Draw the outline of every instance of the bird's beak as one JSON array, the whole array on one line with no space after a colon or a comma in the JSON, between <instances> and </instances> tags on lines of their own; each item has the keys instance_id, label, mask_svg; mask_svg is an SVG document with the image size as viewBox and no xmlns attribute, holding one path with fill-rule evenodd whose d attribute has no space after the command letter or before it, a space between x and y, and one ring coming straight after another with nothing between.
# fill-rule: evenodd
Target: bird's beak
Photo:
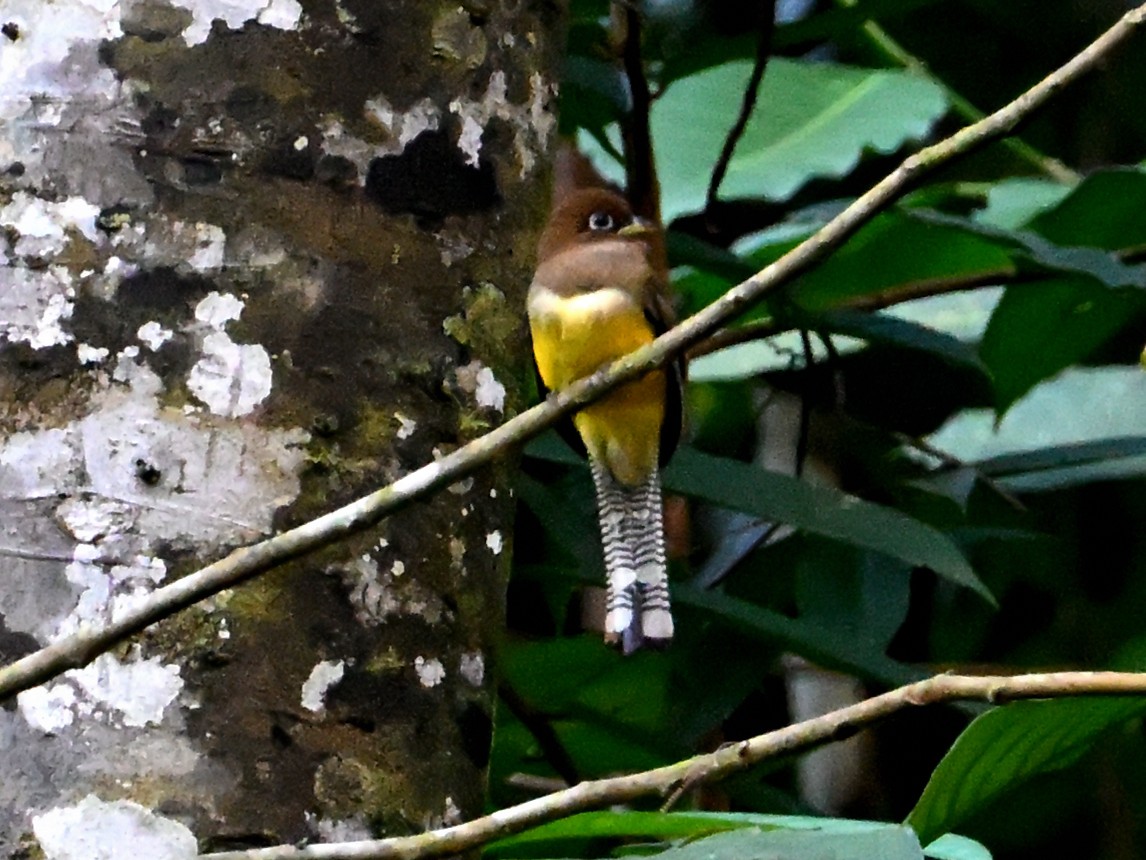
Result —
<instances>
[{"instance_id":1,"label":"bird's beak","mask_svg":"<svg viewBox=\"0 0 1146 860\"><path fill-rule=\"evenodd\" d=\"M645 218L635 217L631 223L617 230L617 235L624 237L645 237L655 233L657 229L655 224Z\"/></svg>"}]
</instances>

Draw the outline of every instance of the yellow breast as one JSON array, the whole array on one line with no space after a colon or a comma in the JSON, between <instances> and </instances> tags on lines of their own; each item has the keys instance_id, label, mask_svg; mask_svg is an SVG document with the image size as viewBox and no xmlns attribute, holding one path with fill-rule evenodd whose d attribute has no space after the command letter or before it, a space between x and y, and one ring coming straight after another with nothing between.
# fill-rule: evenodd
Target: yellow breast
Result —
<instances>
[{"instance_id":1,"label":"yellow breast","mask_svg":"<svg viewBox=\"0 0 1146 860\"><path fill-rule=\"evenodd\" d=\"M641 308L636 305L628 292L612 287L561 297L546 288L535 288L530 294L529 311L535 358L542 381L554 391L653 340L655 335ZM665 378L662 371L654 371L606 396L574 417L574 422L591 457L606 464L616 478L626 484L639 485L657 466L659 435L664 416Z\"/></svg>"}]
</instances>

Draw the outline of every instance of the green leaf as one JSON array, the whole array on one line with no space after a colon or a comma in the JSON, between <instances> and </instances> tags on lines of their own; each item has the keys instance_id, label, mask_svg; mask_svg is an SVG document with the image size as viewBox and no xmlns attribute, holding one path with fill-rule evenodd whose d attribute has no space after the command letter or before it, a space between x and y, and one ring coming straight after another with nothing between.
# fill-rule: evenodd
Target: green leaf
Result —
<instances>
[{"instance_id":1,"label":"green leaf","mask_svg":"<svg viewBox=\"0 0 1146 860\"><path fill-rule=\"evenodd\" d=\"M667 233L667 248L672 266L691 266L724 278L731 284L737 283L754 275L758 268L736 254L687 234L670 229Z\"/></svg>"},{"instance_id":2,"label":"green leaf","mask_svg":"<svg viewBox=\"0 0 1146 860\"><path fill-rule=\"evenodd\" d=\"M993 374L996 411L1001 414L1037 384L1064 369L1085 359L1130 324L1146 317L1146 297L1138 291L1110 291L1090 278L1070 277L1008 287L992 315L981 344L980 355Z\"/></svg>"},{"instance_id":3,"label":"green leaf","mask_svg":"<svg viewBox=\"0 0 1146 860\"><path fill-rule=\"evenodd\" d=\"M836 629L858 641L869 642L874 653L884 653L906 616L910 597L911 567L902 562L879 553L868 552L836 541L804 539L797 559L795 600L801 620Z\"/></svg>"},{"instance_id":4,"label":"green leaf","mask_svg":"<svg viewBox=\"0 0 1146 860\"><path fill-rule=\"evenodd\" d=\"M1035 775L1062 769L1075 763L1107 729L1146 713L1146 697L1110 697L1018 702L992 710L976 718L960 736L936 768L918 802L906 820L924 845L966 823L973 815Z\"/></svg>"},{"instance_id":5,"label":"green leaf","mask_svg":"<svg viewBox=\"0 0 1146 860\"><path fill-rule=\"evenodd\" d=\"M1033 219L1028 226L1048 240L1059 245L1088 246L1110 250L1135 248L1146 244L1146 221L1141 217L1146 208L1146 173L1140 170L1119 168L1094 173L1084 179L1074 191L1056 207Z\"/></svg>"},{"instance_id":6,"label":"green leaf","mask_svg":"<svg viewBox=\"0 0 1146 860\"><path fill-rule=\"evenodd\" d=\"M815 319L808 325L815 330L851 336L871 343L897 347L929 353L954 366L969 368L985 376L988 372L974 348L958 338L917 323L886 314L861 312L846 310L828 311Z\"/></svg>"},{"instance_id":7,"label":"green leaf","mask_svg":"<svg viewBox=\"0 0 1146 860\"><path fill-rule=\"evenodd\" d=\"M554 843L592 838L639 838L661 840L696 838L724 831L740 829L750 825L744 821L702 814L626 811L622 812L593 812L581 813L535 827L522 833L499 840L488 846L485 853L500 856L510 850L516 856L521 856L521 848L528 847L535 849L552 846L560 850Z\"/></svg>"},{"instance_id":8,"label":"green leaf","mask_svg":"<svg viewBox=\"0 0 1146 860\"><path fill-rule=\"evenodd\" d=\"M580 813L498 841L485 848L488 856L551 856L568 849L569 845L592 839L618 839L656 841L691 840L690 844L669 849L661 855L675 856L684 848L702 845L716 856L735 851L734 856L749 858L764 856L772 860L830 857L836 860L847 858L924 857L910 828L882 822L803 816L738 813L681 812L673 813L626 811ZM970 839L948 836L929 848L926 856L941 860L991 860L988 852ZM743 837L733 842L713 839L736 832Z\"/></svg>"},{"instance_id":9,"label":"green leaf","mask_svg":"<svg viewBox=\"0 0 1146 860\"><path fill-rule=\"evenodd\" d=\"M987 192L987 206L974 214L974 220L979 223L1001 229L1015 229L1026 226L1033 218L1058 204L1071 192L1072 188L1048 180L1025 177L1002 180L994 185Z\"/></svg>"},{"instance_id":10,"label":"green leaf","mask_svg":"<svg viewBox=\"0 0 1146 860\"><path fill-rule=\"evenodd\" d=\"M918 566L928 567L940 575L974 590L993 604L993 598L953 542L939 531L896 510L873 504L828 487L818 486L743 462L705 455L690 448L679 452L664 475L665 486L669 489L725 507L749 513L762 518L784 522L796 528L883 553Z\"/></svg>"},{"instance_id":11,"label":"green leaf","mask_svg":"<svg viewBox=\"0 0 1146 860\"><path fill-rule=\"evenodd\" d=\"M793 619L745 600L738 599L718 591L678 585L673 587L673 598L676 604L708 610L718 615L723 625L760 638L797 653L823 666L844 671L891 686L899 686L922 678L918 671L883 654L878 643L863 635L857 635L854 631Z\"/></svg>"},{"instance_id":12,"label":"green leaf","mask_svg":"<svg viewBox=\"0 0 1146 860\"><path fill-rule=\"evenodd\" d=\"M992 855L983 845L971 839L953 834L946 834L928 845L924 850L925 857L935 860L992 860Z\"/></svg>"},{"instance_id":13,"label":"green leaf","mask_svg":"<svg viewBox=\"0 0 1146 860\"><path fill-rule=\"evenodd\" d=\"M1146 288L1146 266L1125 264L1109 250L1083 245L1055 244L1032 230L1005 230L991 226L981 221L929 210L910 210L909 217L928 223L941 225L957 230L963 230L994 242L1001 248L1009 249L1019 262L1027 264L1024 268L1056 274L1086 276L1110 288Z\"/></svg>"},{"instance_id":14,"label":"green leaf","mask_svg":"<svg viewBox=\"0 0 1146 860\"><path fill-rule=\"evenodd\" d=\"M1002 455L979 462L977 468L1011 490L1027 492L1054 490L1078 484L1110 479L1138 477L1146 474L1146 437L1120 437L1108 439L1060 445L1026 452Z\"/></svg>"},{"instance_id":15,"label":"green leaf","mask_svg":"<svg viewBox=\"0 0 1146 860\"><path fill-rule=\"evenodd\" d=\"M1014 271L1013 254L998 238L976 233L957 220L950 223L923 219L913 212L900 210L883 214L872 221L820 266L797 280L790 290L790 297L800 308L811 311L831 309L846 300L888 291L905 286L981 279L992 276L1005 276ZM754 253L750 258L754 264L772 262L769 257L758 261Z\"/></svg>"},{"instance_id":16,"label":"green leaf","mask_svg":"<svg viewBox=\"0 0 1146 860\"><path fill-rule=\"evenodd\" d=\"M931 81L903 72L852 68L826 63L802 63L776 57L770 61L755 110L732 158L720 193L724 198L761 197L784 201L815 177L842 177L853 170L865 151L893 152L908 142L923 138L947 107L943 90ZM729 127L737 116L752 63L743 60L715 67L671 83L652 108L652 132L663 193L662 205L665 222L703 207L709 177Z\"/></svg>"},{"instance_id":17,"label":"green leaf","mask_svg":"<svg viewBox=\"0 0 1146 860\"><path fill-rule=\"evenodd\" d=\"M1052 449L1087 442L1101 442L1117 437L1137 437L1146 425L1146 397L1142 397L1143 371L1137 367L1110 366L1097 368L1073 368L1038 386L996 423L994 412L984 409L967 410L953 418L927 441L965 462L980 461L1006 454L1022 455L1041 448ZM1111 451L1113 457L1120 458L1120 453Z\"/></svg>"},{"instance_id":18,"label":"green leaf","mask_svg":"<svg viewBox=\"0 0 1146 860\"><path fill-rule=\"evenodd\" d=\"M922 860L923 854L916 836L907 828L888 825L877 829L857 829L853 832L838 832L823 830L745 829L719 834L665 850L656 856L667 860L798 860L802 858L830 858L834 860Z\"/></svg>"}]
</instances>

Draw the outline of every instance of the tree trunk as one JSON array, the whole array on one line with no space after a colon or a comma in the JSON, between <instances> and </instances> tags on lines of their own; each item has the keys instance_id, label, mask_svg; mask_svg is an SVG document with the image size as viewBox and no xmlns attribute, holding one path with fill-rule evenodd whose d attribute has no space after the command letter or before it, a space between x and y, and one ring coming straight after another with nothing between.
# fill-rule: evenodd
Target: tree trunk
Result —
<instances>
[{"instance_id":1,"label":"tree trunk","mask_svg":"<svg viewBox=\"0 0 1146 860\"><path fill-rule=\"evenodd\" d=\"M434 4L415 0L133 0L8 0L0 15L0 443L0 658L9 661L93 622L241 544L304 521L405 473L495 424L520 405L524 358L522 301L545 208L559 9L541 0ZM406 833L476 815L481 809L493 693L487 655L502 626L511 503L504 468L484 473L352 540L190 609L94 663L25 693L0 710L0 856L37 843L49 859L90 845L131 845L130 856L167 857L159 846L229 847Z\"/></svg>"}]
</instances>

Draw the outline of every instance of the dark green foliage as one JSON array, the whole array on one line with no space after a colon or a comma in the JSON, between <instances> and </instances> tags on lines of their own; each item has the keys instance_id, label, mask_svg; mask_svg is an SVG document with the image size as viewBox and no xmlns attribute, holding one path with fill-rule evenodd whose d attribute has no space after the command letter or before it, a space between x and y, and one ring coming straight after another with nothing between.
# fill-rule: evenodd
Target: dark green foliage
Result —
<instances>
[{"instance_id":1,"label":"dark green foliage","mask_svg":"<svg viewBox=\"0 0 1146 860\"><path fill-rule=\"evenodd\" d=\"M1146 63L1128 51L1022 131L1024 139L1087 175L1071 183L1038 152L999 143L950 168L872 220L831 257L734 323L787 333L721 350L691 363L691 439L665 473L666 488L691 500L688 556L673 563L678 638L667 652L622 658L579 629L578 591L601 577L588 477L579 460L552 436L529 447L519 489L522 508L511 616L523 618L502 653L503 677L517 704L499 712L491 795L499 806L525 797L505 785L510 773L556 776L555 752L577 780L662 764L789 722L782 668L791 654L859 678L873 693L949 667L1011 672L1140 665L1146 634L1146 390L1146 171L1140 167L1143 116L1126 99L1146 88ZM761 96L723 182L717 230L701 214L714 160L737 113L756 44L747 3L739 30L699 1L655 5L644 42L655 100L651 118L681 315L696 312L806 239L910 150L963 124L957 94L989 111L1038 80L1119 14L1125 4L886 0L815 4L810 16L777 26ZM656 852L671 857L924 857L974 859L1049 856L1146 856L1146 746L1137 727L1146 699L1082 699L924 712L875 735L881 751L863 814L903 825L807 816L787 761L730 780L718 797L737 813L596 813L573 817L493 846L498 857L583 857ZM563 123L616 178L617 120L629 109L623 78L608 61L605 3L575 3ZM806 408L805 470L829 476L818 485L758 467L757 413L780 389ZM927 67L895 69L863 23L870 15Z\"/></svg>"}]
</instances>

